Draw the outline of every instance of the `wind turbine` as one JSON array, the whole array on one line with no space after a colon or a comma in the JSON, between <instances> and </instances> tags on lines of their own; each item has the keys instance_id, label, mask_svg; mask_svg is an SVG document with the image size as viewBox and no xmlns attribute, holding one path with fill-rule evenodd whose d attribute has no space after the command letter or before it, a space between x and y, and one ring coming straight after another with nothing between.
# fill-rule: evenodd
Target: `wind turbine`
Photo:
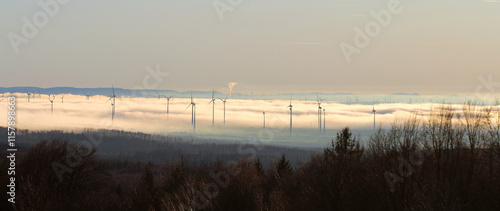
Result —
<instances>
[{"instance_id":1,"label":"wind turbine","mask_svg":"<svg viewBox=\"0 0 500 211\"><path fill-rule=\"evenodd\" d=\"M84 93L86 97L86 100L89 100L90 94Z\"/></svg>"},{"instance_id":2,"label":"wind turbine","mask_svg":"<svg viewBox=\"0 0 500 211\"><path fill-rule=\"evenodd\" d=\"M118 97L115 95L114 88L112 85L112 95L110 97L106 102L111 101L112 111L112 121L114 120L115 112L115 107L116 103L115 103L116 101L114 100Z\"/></svg>"},{"instance_id":3,"label":"wind turbine","mask_svg":"<svg viewBox=\"0 0 500 211\"><path fill-rule=\"evenodd\" d=\"M319 129L320 134L322 130L322 121L321 121L322 119L322 115L321 111L322 111L321 103L318 103L318 113Z\"/></svg>"},{"instance_id":4,"label":"wind turbine","mask_svg":"<svg viewBox=\"0 0 500 211\"><path fill-rule=\"evenodd\" d=\"M227 97L224 99L220 98L220 99L223 103L224 110L223 108L224 112L222 113L224 113L223 117L224 116L223 120L224 124L225 127L225 119L226 109L226 105Z\"/></svg>"},{"instance_id":5,"label":"wind turbine","mask_svg":"<svg viewBox=\"0 0 500 211\"><path fill-rule=\"evenodd\" d=\"M214 111L216 98L215 100L214 95L214 89L212 93L212 98L210 102L208 104L212 103L212 127L214 127Z\"/></svg>"},{"instance_id":6,"label":"wind turbine","mask_svg":"<svg viewBox=\"0 0 500 211\"><path fill-rule=\"evenodd\" d=\"M373 129L375 133L376 127L376 110L374 108L374 103L373 105L373 110L372 111L374 119L373 125Z\"/></svg>"},{"instance_id":7,"label":"wind turbine","mask_svg":"<svg viewBox=\"0 0 500 211\"><path fill-rule=\"evenodd\" d=\"M266 122L266 114L264 110L263 112L263 131L265 134L266 124L265 125Z\"/></svg>"},{"instance_id":8,"label":"wind turbine","mask_svg":"<svg viewBox=\"0 0 500 211\"><path fill-rule=\"evenodd\" d=\"M195 119L196 112L195 114L196 110L196 105L194 101L193 102L192 93L191 96L191 102L186 109L190 107L191 105L192 110L192 114L191 123L193 126L193 133L197 132L196 131L196 117Z\"/></svg>"},{"instance_id":9,"label":"wind turbine","mask_svg":"<svg viewBox=\"0 0 500 211\"><path fill-rule=\"evenodd\" d=\"M318 112L318 118L319 132L321 135L322 131L322 120L321 122L322 116L322 109L321 104L324 99L321 98L317 96Z\"/></svg>"},{"instance_id":10,"label":"wind turbine","mask_svg":"<svg viewBox=\"0 0 500 211\"><path fill-rule=\"evenodd\" d=\"M55 95L52 95L52 99L49 97L51 96L49 93L48 98L51 103L51 114L53 114L53 104L55 97Z\"/></svg>"},{"instance_id":11,"label":"wind turbine","mask_svg":"<svg viewBox=\"0 0 500 211\"><path fill-rule=\"evenodd\" d=\"M221 98L219 99L223 102L224 106L224 128L225 126L225 106L227 98L230 96L233 88L236 84L236 82L230 82L228 85L227 90L226 88L227 92L227 96L223 99Z\"/></svg>"},{"instance_id":12,"label":"wind turbine","mask_svg":"<svg viewBox=\"0 0 500 211\"><path fill-rule=\"evenodd\" d=\"M167 102L167 117L169 113L169 102L172 98L173 101L173 97L171 96L167 97L166 96Z\"/></svg>"},{"instance_id":13,"label":"wind turbine","mask_svg":"<svg viewBox=\"0 0 500 211\"><path fill-rule=\"evenodd\" d=\"M167 105L166 107L167 117L169 113L169 102L171 98L172 100L172 96L167 97L164 95L160 95L155 89L155 93L156 92L158 96L158 100L162 97L166 98L167 100Z\"/></svg>"},{"instance_id":14,"label":"wind turbine","mask_svg":"<svg viewBox=\"0 0 500 211\"><path fill-rule=\"evenodd\" d=\"M292 118L293 114L292 111L293 113L292 109L293 105L292 107L291 100L290 103L288 107L290 111L290 139L292 136Z\"/></svg>"},{"instance_id":15,"label":"wind turbine","mask_svg":"<svg viewBox=\"0 0 500 211\"><path fill-rule=\"evenodd\" d=\"M32 93L27 91L26 89L25 91L27 94L27 101L30 102L30 97L32 94Z\"/></svg>"}]
</instances>

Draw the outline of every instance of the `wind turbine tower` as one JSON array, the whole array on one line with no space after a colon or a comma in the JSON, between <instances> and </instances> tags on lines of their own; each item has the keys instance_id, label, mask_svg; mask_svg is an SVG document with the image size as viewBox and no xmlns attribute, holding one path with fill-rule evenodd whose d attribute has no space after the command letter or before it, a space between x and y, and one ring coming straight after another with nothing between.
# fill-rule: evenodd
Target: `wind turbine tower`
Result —
<instances>
[{"instance_id":1,"label":"wind turbine tower","mask_svg":"<svg viewBox=\"0 0 500 211\"><path fill-rule=\"evenodd\" d=\"M167 102L167 118L169 114L169 102L172 98L173 101L173 97L171 96L167 97L166 96Z\"/></svg>"},{"instance_id":2,"label":"wind turbine tower","mask_svg":"<svg viewBox=\"0 0 500 211\"><path fill-rule=\"evenodd\" d=\"M225 107L227 98L230 96L233 88L236 84L236 82L230 82L228 85L227 90L226 88L227 92L227 96L223 99L221 98L219 99L223 102L224 106L224 128L225 126Z\"/></svg>"},{"instance_id":3,"label":"wind turbine tower","mask_svg":"<svg viewBox=\"0 0 500 211\"><path fill-rule=\"evenodd\" d=\"M116 101L114 100L118 97L115 95L114 88L112 85L112 93L111 97L105 102L110 101L111 101L112 111L112 121L114 120L115 112Z\"/></svg>"},{"instance_id":4,"label":"wind turbine tower","mask_svg":"<svg viewBox=\"0 0 500 211\"><path fill-rule=\"evenodd\" d=\"M215 100L214 95L214 89L212 93L212 98L210 102L208 104L212 103L212 127L214 127L214 111L216 98Z\"/></svg>"},{"instance_id":5,"label":"wind turbine tower","mask_svg":"<svg viewBox=\"0 0 500 211\"><path fill-rule=\"evenodd\" d=\"M323 100L324 99L320 98L317 96L318 112L317 111L318 115L318 120L319 132L321 135L322 131L322 109L321 104Z\"/></svg>"},{"instance_id":6,"label":"wind turbine tower","mask_svg":"<svg viewBox=\"0 0 500 211\"><path fill-rule=\"evenodd\" d=\"M55 95L52 95L52 100L50 96L51 96L49 93L48 98L51 103L51 114L53 114L53 104L55 97Z\"/></svg>"},{"instance_id":7,"label":"wind turbine tower","mask_svg":"<svg viewBox=\"0 0 500 211\"><path fill-rule=\"evenodd\" d=\"M32 94L32 93L27 91L26 89L25 91L27 94L27 101L30 102L30 98Z\"/></svg>"},{"instance_id":8,"label":"wind turbine tower","mask_svg":"<svg viewBox=\"0 0 500 211\"><path fill-rule=\"evenodd\" d=\"M263 131L265 134L266 124L266 114L264 110L263 112Z\"/></svg>"},{"instance_id":9,"label":"wind turbine tower","mask_svg":"<svg viewBox=\"0 0 500 211\"><path fill-rule=\"evenodd\" d=\"M166 107L167 117L169 113L169 102L171 98L172 100L172 96L168 97L164 96L166 95L160 95L155 89L155 93L156 92L158 96L158 100L162 97L166 98L167 99L167 103Z\"/></svg>"},{"instance_id":10,"label":"wind turbine tower","mask_svg":"<svg viewBox=\"0 0 500 211\"><path fill-rule=\"evenodd\" d=\"M372 111L374 119L373 122L373 130L375 133L376 127L376 110L374 108L374 104L373 106L373 110Z\"/></svg>"},{"instance_id":11,"label":"wind turbine tower","mask_svg":"<svg viewBox=\"0 0 500 211\"><path fill-rule=\"evenodd\" d=\"M224 125L225 127L225 122L226 124L225 119L226 109L226 105L227 97L224 99L220 98L220 99L223 103L223 119Z\"/></svg>"},{"instance_id":12,"label":"wind turbine tower","mask_svg":"<svg viewBox=\"0 0 500 211\"><path fill-rule=\"evenodd\" d=\"M318 108L318 116L319 114L318 118L319 126L319 131L321 135L322 127L322 107L319 105L322 103L319 103Z\"/></svg>"},{"instance_id":13,"label":"wind turbine tower","mask_svg":"<svg viewBox=\"0 0 500 211\"><path fill-rule=\"evenodd\" d=\"M196 105L194 101L193 102L192 94L191 97L191 102L186 109L190 107L191 105L192 110L192 114L191 123L193 126L193 133L197 132L196 131L196 117L195 119L196 113L195 114L196 110Z\"/></svg>"},{"instance_id":14,"label":"wind turbine tower","mask_svg":"<svg viewBox=\"0 0 500 211\"><path fill-rule=\"evenodd\" d=\"M292 120L293 113L292 109L293 105L292 107L291 100L290 103L288 107L290 111L290 139L292 136L292 125L293 127Z\"/></svg>"}]
</instances>

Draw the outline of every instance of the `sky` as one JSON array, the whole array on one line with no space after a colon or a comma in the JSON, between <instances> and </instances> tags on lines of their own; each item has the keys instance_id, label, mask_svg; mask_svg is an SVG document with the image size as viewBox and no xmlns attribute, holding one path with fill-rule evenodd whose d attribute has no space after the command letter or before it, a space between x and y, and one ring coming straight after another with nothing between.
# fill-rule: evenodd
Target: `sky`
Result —
<instances>
[{"instance_id":1,"label":"sky","mask_svg":"<svg viewBox=\"0 0 500 211\"><path fill-rule=\"evenodd\" d=\"M270 1L262 0L142 1L120 0L99 1L51 0L27 1L4 0L0 2L0 68L4 74L0 78L0 87L27 86L50 87L66 86L85 88L95 87L148 88L185 91L192 90L209 90L226 87L229 82L238 82L234 91L244 93L270 91L279 92L344 92L381 94L402 92L432 94L448 94L473 93L482 82L479 78L489 78L499 82L500 52L500 1L484 0L467 0L463 1L441 0L398 1L392 0L278 0ZM42 5L47 2L56 4L44 10Z\"/></svg>"}]
</instances>

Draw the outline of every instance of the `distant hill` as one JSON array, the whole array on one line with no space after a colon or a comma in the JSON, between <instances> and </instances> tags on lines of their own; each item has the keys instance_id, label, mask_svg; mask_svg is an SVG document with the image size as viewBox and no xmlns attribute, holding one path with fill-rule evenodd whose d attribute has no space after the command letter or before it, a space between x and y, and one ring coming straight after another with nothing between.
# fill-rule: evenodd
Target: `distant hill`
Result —
<instances>
[{"instance_id":1,"label":"distant hill","mask_svg":"<svg viewBox=\"0 0 500 211\"><path fill-rule=\"evenodd\" d=\"M383 95L371 94L339 93L321 93L317 92L305 93L279 93L274 92L245 94L234 92L228 97L227 93L215 91L215 98L241 99L250 100L283 100L302 101L315 102L319 96L325 102L334 102L348 104L360 104L369 105L383 103L413 103L436 102L443 101L450 102L449 98L453 97L453 103L465 101L469 97L456 95L440 96L423 96L418 93L395 93ZM25 86L27 87L0 87L0 93L24 93L28 92L45 95L52 94L59 95L64 94L83 95L88 94L92 96L98 95L109 96L113 93L113 88L109 87L99 88L88 88L60 87L44 88ZM172 96L175 98L204 98L208 99L212 97L212 91L188 91L182 92L174 90L139 90L118 88L114 88L115 95L122 97L135 97L158 98L158 93L167 97Z\"/></svg>"},{"instance_id":2,"label":"distant hill","mask_svg":"<svg viewBox=\"0 0 500 211\"><path fill-rule=\"evenodd\" d=\"M118 88L85 88L65 87L40 88L38 87L0 87L0 93L24 93L29 92L31 93L48 95L49 94L59 95L63 94L84 95L88 94L92 96L98 95L109 96L111 95L114 89L115 95L122 97L148 97L153 98L158 97L157 91L160 95L180 97L185 98L189 98L192 93L193 97L210 96L211 98L212 91L198 91L180 92L173 90L138 90ZM219 92L215 92L216 97L222 97L226 95Z\"/></svg>"},{"instance_id":3,"label":"distant hill","mask_svg":"<svg viewBox=\"0 0 500 211\"><path fill-rule=\"evenodd\" d=\"M420 94L416 93L394 93L390 95L397 95L412 96L420 96Z\"/></svg>"},{"instance_id":4,"label":"distant hill","mask_svg":"<svg viewBox=\"0 0 500 211\"><path fill-rule=\"evenodd\" d=\"M214 162L218 160L226 162L238 160L240 157L249 155L239 153L239 147L244 146L243 149L250 147L257 148L257 145L245 144L240 145L240 142L236 141L204 140L200 139L172 136L167 136L117 130L91 129L87 129L83 132L66 132L59 130L39 131L35 130L24 130L20 129L16 141L18 148L24 152L31 147L43 140L59 139L67 139L73 143L78 143L84 140L89 140L85 133L103 137L102 140L96 147L98 157L109 159L117 159L122 160L161 163L173 162L182 155L189 161L197 163L205 163ZM257 155L262 161L266 167L271 166L272 160L278 160L283 153L290 158L292 166L298 167L300 161L305 161L309 160L311 153L320 152L323 148L305 148L265 145L259 145ZM7 138L7 128L0 126L0 135ZM6 144L0 144L0 150L5 150L7 148Z\"/></svg>"}]
</instances>

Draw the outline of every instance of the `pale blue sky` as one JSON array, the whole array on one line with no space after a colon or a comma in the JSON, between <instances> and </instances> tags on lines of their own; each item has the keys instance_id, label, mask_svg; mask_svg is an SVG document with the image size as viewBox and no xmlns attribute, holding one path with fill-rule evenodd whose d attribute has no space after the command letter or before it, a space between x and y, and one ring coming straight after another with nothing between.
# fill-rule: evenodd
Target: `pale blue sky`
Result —
<instances>
[{"instance_id":1,"label":"pale blue sky","mask_svg":"<svg viewBox=\"0 0 500 211\"><path fill-rule=\"evenodd\" d=\"M5 72L0 79L0 87L21 86L52 87L56 86L99 87L115 86L125 88L133 88L142 84L142 80L147 73L144 67L160 65L162 71L170 73L169 77L156 88L160 89L193 90L207 90L223 88L230 81L239 82L235 89L244 92L272 91L277 92L312 91L374 93L411 92L445 94L473 92L479 83L478 77L493 74L495 80L500 81L500 58L500 2L475 0L456 1L444 0L401 1L402 13L392 15L391 23L371 39L371 43L358 54L353 54L351 63L347 62L339 46L343 42L353 45L356 27L363 29L367 23L374 20L369 11L386 10L389 0L353 1L311 0L244 0L231 11L224 14L224 21L220 20L211 0L132 1L128 0L90 1L73 1L61 6L59 13L49 20L28 43L19 45L19 52L15 53L7 35L11 32L21 36L22 17L32 20L34 14L42 10L35 1L0 1L0 33L3 37L0 43L0 69Z\"/></svg>"}]
</instances>

